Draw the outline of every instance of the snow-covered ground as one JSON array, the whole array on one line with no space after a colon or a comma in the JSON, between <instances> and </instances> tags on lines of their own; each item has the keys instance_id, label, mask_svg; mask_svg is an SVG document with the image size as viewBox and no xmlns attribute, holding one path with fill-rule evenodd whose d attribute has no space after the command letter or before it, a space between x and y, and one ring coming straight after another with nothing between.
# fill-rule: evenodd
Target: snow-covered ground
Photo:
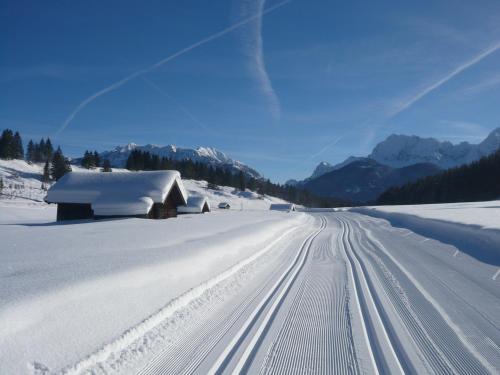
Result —
<instances>
[{"instance_id":1,"label":"snow-covered ground","mask_svg":"<svg viewBox=\"0 0 500 375\"><path fill-rule=\"evenodd\" d=\"M188 191L207 194L213 205L226 200L234 209L162 220L132 219L55 223L55 207L27 199L7 199L0 202L0 374L72 374L261 373L384 374L388 373L471 374L500 374L500 231L497 226L498 202L443 205L383 207L315 211L307 213L282 213L267 210L273 198L235 192L230 187L216 191L206 190L204 182L185 181Z\"/></svg>"},{"instance_id":2,"label":"snow-covered ground","mask_svg":"<svg viewBox=\"0 0 500 375\"><path fill-rule=\"evenodd\" d=\"M139 333L146 318L166 308L182 295L187 293L200 294L197 288L243 262L289 230L308 223L308 216L304 214L287 214L265 211L241 211L217 212L201 215L185 215L175 219L159 221L132 219L60 224L54 223L53 208L27 207L21 210L13 205L0 205L0 277L2 281L0 289L0 319L3 323L0 327L0 374L19 374L28 372L28 365L38 361L54 370L75 362L124 334L129 329L136 326Z\"/></svg>"}]
</instances>

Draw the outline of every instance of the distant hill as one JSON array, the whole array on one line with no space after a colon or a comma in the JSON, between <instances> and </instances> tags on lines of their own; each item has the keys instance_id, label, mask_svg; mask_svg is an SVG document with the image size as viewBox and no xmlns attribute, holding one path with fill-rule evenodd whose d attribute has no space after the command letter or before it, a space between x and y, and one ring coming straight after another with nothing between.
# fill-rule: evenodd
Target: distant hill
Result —
<instances>
[{"instance_id":1,"label":"distant hill","mask_svg":"<svg viewBox=\"0 0 500 375\"><path fill-rule=\"evenodd\" d=\"M378 198L377 203L386 205L409 204L438 203L446 203L493 200L500 198L500 150L495 153L470 164L450 169L436 175L424 178L400 187L394 187L387 190Z\"/></svg>"},{"instance_id":2,"label":"distant hill","mask_svg":"<svg viewBox=\"0 0 500 375\"><path fill-rule=\"evenodd\" d=\"M317 178L307 181L302 187L307 190L318 196L333 197L358 202L367 202L374 201L383 191L392 186L400 186L408 182L417 180L422 177L438 173L442 170L433 164L423 163L401 168L394 168L379 163L374 160L368 158L364 158L348 164L340 168L324 174Z\"/></svg>"},{"instance_id":3,"label":"distant hill","mask_svg":"<svg viewBox=\"0 0 500 375\"><path fill-rule=\"evenodd\" d=\"M236 160L233 160L224 153L214 148L208 147L199 147L195 149L187 148L181 148L174 145L160 146L150 144L142 146L131 143L124 146L116 147L114 150L101 152L100 155L102 160L109 160L112 167L119 168L124 168L127 160L130 154L133 150L146 151L153 155L157 155L161 157L165 157L176 161L189 160L225 169L235 173L242 171L246 177L258 179L263 178L258 171ZM72 161L78 164L81 159L76 159Z\"/></svg>"}]
</instances>

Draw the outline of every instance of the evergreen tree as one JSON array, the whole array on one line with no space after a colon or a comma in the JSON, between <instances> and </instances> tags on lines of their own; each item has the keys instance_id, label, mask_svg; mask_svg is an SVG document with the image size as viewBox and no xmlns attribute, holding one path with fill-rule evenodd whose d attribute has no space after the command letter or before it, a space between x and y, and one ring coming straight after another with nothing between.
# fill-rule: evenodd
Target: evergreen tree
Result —
<instances>
[{"instance_id":1,"label":"evergreen tree","mask_svg":"<svg viewBox=\"0 0 500 375\"><path fill-rule=\"evenodd\" d=\"M26 159L29 161L36 161L34 160L35 154L35 146L32 140L30 140L27 146Z\"/></svg>"},{"instance_id":2,"label":"evergreen tree","mask_svg":"<svg viewBox=\"0 0 500 375\"><path fill-rule=\"evenodd\" d=\"M45 163L43 171L43 175L42 180L45 184L46 183L50 182L50 165L48 159Z\"/></svg>"},{"instance_id":3,"label":"evergreen tree","mask_svg":"<svg viewBox=\"0 0 500 375\"><path fill-rule=\"evenodd\" d=\"M0 158L3 159L13 159L15 154L14 137L13 131L9 129L5 129L2 133L1 137L0 138Z\"/></svg>"},{"instance_id":4,"label":"evergreen tree","mask_svg":"<svg viewBox=\"0 0 500 375\"><path fill-rule=\"evenodd\" d=\"M59 146L58 148L54 154L52 159L51 168L51 175L53 179L57 181L58 180L67 173L71 171L71 168L68 161L64 156Z\"/></svg>"},{"instance_id":5,"label":"evergreen tree","mask_svg":"<svg viewBox=\"0 0 500 375\"><path fill-rule=\"evenodd\" d=\"M50 161L52 158L54 152L52 144L50 138L47 138L44 149L44 155L46 159Z\"/></svg>"},{"instance_id":6,"label":"evergreen tree","mask_svg":"<svg viewBox=\"0 0 500 375\"><path fill-rule=\"evenodd\" d=\"M111 164L109 160L107 159L105 159L103 163L103 167L102 171L105 172L112 172Z\"/></svg>"},{"instance_id":7,"label":"evergreen tree","mask_svg":"<svg viewBox=\"0 0 500 375\"><path fill-rule=\"evenodd\" d=\"M39 143L38 148L37 158L37 162L44 162L48 160L45 153L46 151L45 144L45 140L42 138Z\"/></svg>"},{"instance_id":8,"label":"evergreen tree","mask_svg":"<svg viewBox=\"0 0 500 375\"><path fill-rule=\"evenodd\" d=\"M24 159L24 151L21 137L18 131L14 134L12 147L13 149L13 158L16 159Z\"/></svg>"},{"instance_id":9,"label":"evergreen tree","mask_svg":"<svg viewBox=\"0 0 500 375\"><path fill-rule=\"evenodd\" d=\"M82 159L81 162L82 167L89 169L93 166L93 155L87 150L86 150Z\"/></svg>"},{"instance_id":10,"label":"evergreen tree","mask_svg":"<svg viewBox=\"0 0 500 375\"><path fill-rule=\"evenodd\" d=\"M101 160L100 156L97 151L94 151L93 156L93 166L96 167L100 167L101 165Z\"/></svg>"}]
</instances>

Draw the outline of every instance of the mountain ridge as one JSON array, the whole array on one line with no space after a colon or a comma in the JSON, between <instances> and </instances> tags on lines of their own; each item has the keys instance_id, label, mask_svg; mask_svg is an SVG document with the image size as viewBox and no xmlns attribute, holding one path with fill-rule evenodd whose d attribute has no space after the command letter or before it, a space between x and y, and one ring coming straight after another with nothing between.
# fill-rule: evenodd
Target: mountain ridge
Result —
<instances>
[{"instance_id":1,"label":"mountain ridge","mask_svg":"<svg viewBox=\"0 0 500 375\"><path fill-rule=\"evenodd\" d=\"M426 138L414 135L392 134L382 141L377 144L372 151L366 158L372 159L382 164L396 168L400 168L416 164L425 163L431 163L443 169L447 169L476 161L482 157L490 155L500 148L500 128L493 129L483 141L477 144L472 144L468 142L462 142L455 144L448 141L440 141L432 137ZM353 162L364 159L360 157L351 156L342 162L334 165L322 160L315 168L311 176L303 180L289 179L285 184L293 186L298 186L303 185L311 180L329 172L339 169Z\"/></svg>"},{"instance_id":2,"label":"mountain ridge","mask_svg":"<svg viewBox=\"0 0 500 375\"><path fill-rule=\"evenodd\" d=\"M183 148L172 144L164 146L154 145L155 144L138 145L134 143L129 143L123 146L118 146L111 150L99 153L102 160L109 160L112 167L119 168L124 168L128 157L133 150L138 150L144 152L148 152L152 154L178 161L189 159L195 162L206 164L216 167L220 167L235 173L243 172L248 177L261 179L262 175L256 170L250 167L245 164L231 158L223 152L211 147ZM74 162L77 163L82 159L75 159Z\"/></svg>"}]
</instances>

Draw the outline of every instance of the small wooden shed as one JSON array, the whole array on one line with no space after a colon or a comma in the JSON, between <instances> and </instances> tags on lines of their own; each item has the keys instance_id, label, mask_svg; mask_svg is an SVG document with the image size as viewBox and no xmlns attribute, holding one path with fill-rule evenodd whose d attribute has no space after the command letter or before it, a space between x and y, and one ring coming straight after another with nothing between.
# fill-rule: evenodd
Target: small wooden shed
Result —
<instances>
[{"instance_id":1,"label":"small wooden shed","mask_svg":"<svg viewBox=\"0 0 500 375\"><path fill-rule=\"evenodd\" d=\"M201 213L210 212L211 210L210 204L208 200L205 196L190 196L187 201L187 205L177 206L177 210L179 214L196 213Z\"/></svg>"},{"instance_id":2,"label":"small wooden shed","mask_svg":"<svg viewBox=\"0 0 500 375\"><path fill-rule=\"evenodd\" d=\"M59 181L50 188L45 199L48 203L54 203L58 204L57 213L57 220L77 220L95 218L138 217L156 219L162 219L177 216L177 206L187 204L187 194L178 171L144 171L140 172L114 172L110 173L94 172L71 172L62 177Z\"/></svg>"}]
</instances>

